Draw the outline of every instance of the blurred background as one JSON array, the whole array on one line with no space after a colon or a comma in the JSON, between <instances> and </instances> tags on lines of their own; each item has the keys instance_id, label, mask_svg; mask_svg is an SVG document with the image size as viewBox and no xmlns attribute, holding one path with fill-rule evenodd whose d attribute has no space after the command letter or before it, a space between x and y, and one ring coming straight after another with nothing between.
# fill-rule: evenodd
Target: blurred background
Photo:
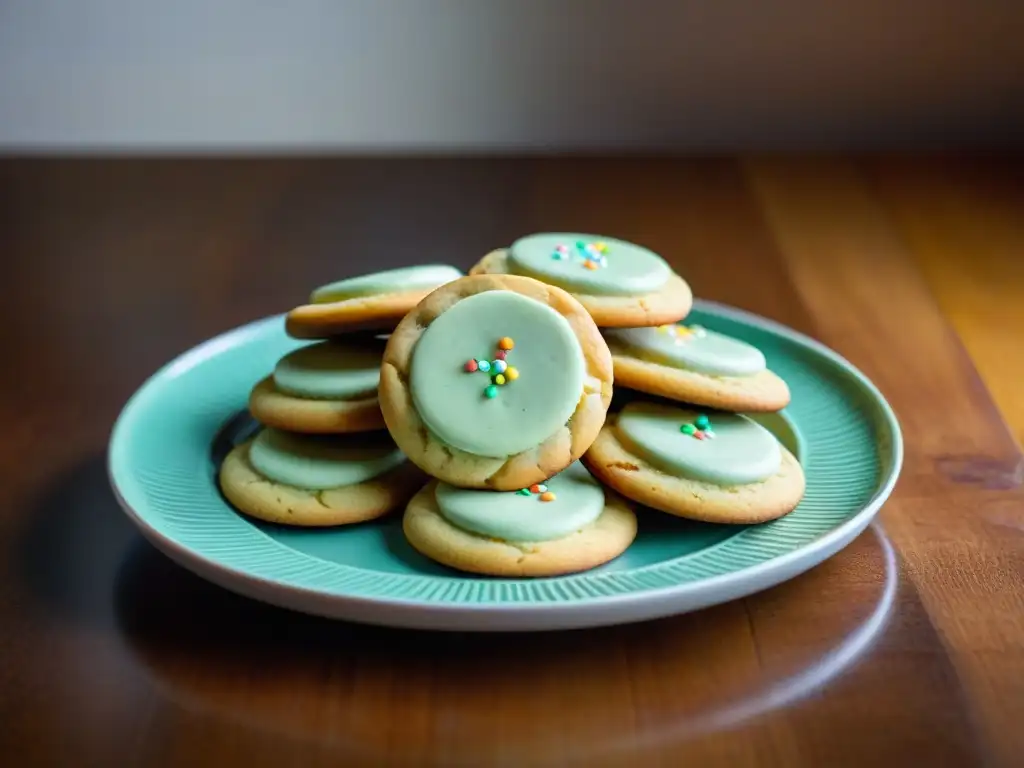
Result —
<instances>
[{"instance_id":1,"label":"blurred background","mask_svg":"<svg viewBox=\"0 0 1024 768\"><path fill-rule=\"evenodd\" d=\"M670 0L267 0L5 0L0 6L0 151L324 151L444 151L641 149L645 150L878 149L1001 145L1021 137L1024 126L1024 5L1014 0L776 0L772 2Z\"/></svg>"}]
</instances>

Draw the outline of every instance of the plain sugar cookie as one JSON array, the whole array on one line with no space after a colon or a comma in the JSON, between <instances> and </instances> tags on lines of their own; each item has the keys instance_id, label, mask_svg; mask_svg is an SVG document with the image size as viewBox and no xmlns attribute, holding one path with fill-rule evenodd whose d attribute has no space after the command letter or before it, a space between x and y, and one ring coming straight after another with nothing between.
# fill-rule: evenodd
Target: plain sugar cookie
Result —
<instances>
[{"instance_id":1,"label":"plain sugar cookie","mask_svg":"<svg viewBox=\"0 0 1024 768\"><path fill-rule=\"evenodd\" d=\"M588 312L566 292L527 277L486 275L463 278L435 291L401 322L388 341L382 369L379 396L385 421L398 446L427 473L455 486L513 491L551 477L579 458L600 431L612 394L611 358L606 345Z\"/></svg>"},{"instance_id":2,"label":"plain sugar cookie","mask_svg":"<svg viewBox=\"0 0 1024 768\"><path fill-rule=\"evenodd\" d=\"M780 377L768 369L762 352L750 344L696 325L671 324L655 327L614 329L604 332L612 356L616 383L624 387L670 399L723 410L750 412L773 412L783 409L790 401L789 388Z\"/></svg>"},{"instance_id":3,"label":"plain sugar cookie","mask_svg":"<svg viewBox=\"0 0 1024 768\"><path fill-rule=\"evenodd\" d=\"M470 274L511 274L531 277L566 290L584 306L600 327L649 326L677 322L687 315L692 305L692 293L688 285L660 256L641 246L618 239L578 233L540 233L520 238L507 249L493 250L471 269Z\"/></svg>"},{"instance_id":4,"label":"plain sugar cookie","mask_svg":"<svg viewBox=\"0 0 1024 768\"><path fill-rule=\"evenodd\" d=\"M803 471L795 457L765 428L743 415L728 413L707 413L643 401L628 403L620 413L611 415L583 460L592 473L610 487L636 502L680 517L717 523L749 524L775 519L792 511L802 498L805 486Z\"/></svg>"},{"instance_id":5,"label":"plain sugar cookie","mask_svg":"<svg viewBox=\"0 0 1024 768\"><path fill-rule=\"evenodd\" d=\"M389 270L339 281L317 288L312 292L309 302L292 310L286 317L286 330L289 335L302 339L324 339L354 331L375 330L390 330L424 297L439 286L463 276L459 269L446 265L422 265Z\"/></svg>"},{"instance_id":6,"label":"plain sugar cookie","mask_svg":"<svg viewBox=\"0 0 1024 768\"><path fill-rule=\"evenodd\" d=\"M222 464L218 478L224 495L240 512L263 521L293 526L316 527L346 525L378 518L404 506L426 480L422 473L405 459L386 434L347 436L306 436L265 429L253 439L233 448Z\"/></svg>"},{"instance_id":7,"label":"plain sugar cookie","mask_svg":"<svg viewBox=\"0 0 1024 768\"><path fill-rule=\"evenodd\" d=\"M512 492L461 489L435 481L426 486L410 501L403 519L403 530L409 543L425 556L450 567L466 572L505 577L532 577L555 576L590 569L614 559L628 548L637 534L636 516L621 498L609 494L578 462L544 483Z\"/></svg>"},{"instance_id":8,"label":"plain sugar cookie","mask_svg":"<svg viewBox=\"0 0 1024 768\"><path fill-rule=\"evenodd\" d=\"M367 338L357 341L333 340L312 344L290 352L278 361L272 374L259 382L252 390L249 401L249 409L255 419L266 425L288 431L308 433L343 433L385 429L377 395L381 363L386 340Z\"/></svg>"}]
</instances>

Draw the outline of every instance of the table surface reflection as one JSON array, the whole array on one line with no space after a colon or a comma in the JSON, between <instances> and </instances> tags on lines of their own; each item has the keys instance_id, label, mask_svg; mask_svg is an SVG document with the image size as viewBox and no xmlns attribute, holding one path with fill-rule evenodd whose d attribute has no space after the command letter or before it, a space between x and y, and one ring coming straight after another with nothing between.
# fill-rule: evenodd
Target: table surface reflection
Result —
<instances>
[{"instance_id":1,"label":"table surface reflection","mask_svg":"<svg viewBox=\"0 0 1024 768\"><path fill-rule=\"evenodd\" d=\"M0 747L23 765L551 765L1011 765L1024 750L1024 562L1021 452L948 322L964 323L932 286L936 249L969 261L982 221L991 241L1019 242L1024 180L1020 165L962 160L635 160L0 160L0 246L7 272L0 322L4 353L0 539L6 556L0 590ZM295 614L234 596L182 570L143 541L120 512L107 484L103 449L123 400L160 364L212 334L283 309L318 283L343 275L418 261L446 261L463 267L523 232L554 229L605 232L636 239L665 254L701 295L771 317L832 345L873 378L898 412L908 445L904 474L878 522L839 555L793 581L752 597L689 615L629 626L536 635L435 634L362 627ZM1009 268L1001 291L1024 289L1024 275Z\"/></svg>"}]
</instances>

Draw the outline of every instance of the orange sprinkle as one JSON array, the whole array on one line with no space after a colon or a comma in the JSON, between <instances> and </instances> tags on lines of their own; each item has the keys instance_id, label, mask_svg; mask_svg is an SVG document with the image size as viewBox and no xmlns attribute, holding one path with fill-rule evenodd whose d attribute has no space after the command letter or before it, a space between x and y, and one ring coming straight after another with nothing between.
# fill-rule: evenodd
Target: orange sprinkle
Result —
<instances>
[{"instance_id":1,"label":"orange sprinkle","mask_svg":"<svg viewBox=\"0 0 1024 768\"><path fill-rule=\"evenodd\" d=\"M541 494L540 499L541 501L546 502L554 501L556 499L556 495L552 492L548 491Z\"/></svg>"},{"instance_id":2,"label":"orange sprinkle","mask_svg":"<svg viewBox=\"0 0 1024 768\"><path fill-rule=\"evenodd\" d=\"M598 264L593 261L588 260L583 262L583 264L586 268L590 270L594 270L598 269Z\"/></svg>"},{"instance_id":3,"label":"orange sprinkle","mask_svg":"<svg viewBox=\"0 0 1024 768\"><path fill-rule=\"evenodd\" d=\"M530 492L535 494L540 493L540 491L539 484L534 484L530 486Z\"/></svg>"},{"instance_id":4,"label":"orange sprinkle","mask_svg":"<svg viewBox=\"0 0 1024 768\"><path fill-rule=\"evenodd\" d=\"M499 340L498 347L503 350L507 351L514 348L514 342L512 338L508 337L504 337Z\"/></svg>"}]
</instances>

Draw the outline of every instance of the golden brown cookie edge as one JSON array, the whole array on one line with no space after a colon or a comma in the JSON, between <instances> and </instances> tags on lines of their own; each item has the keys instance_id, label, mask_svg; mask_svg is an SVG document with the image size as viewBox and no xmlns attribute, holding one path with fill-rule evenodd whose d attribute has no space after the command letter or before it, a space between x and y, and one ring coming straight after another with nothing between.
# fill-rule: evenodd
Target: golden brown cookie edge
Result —
<instances>
[{"instance_id":1,"label":"golden brown cookie edge","mask_svg":"<svg viewBox=\"0 0 1024 768\"><path fill-rule=\"evenodd\" d=\"M583 458L583 463L601 482L635 502L679 517L713 523L754 524L779 518L791 512L799 503L805 491L805 479L800 462L781 444L782 462L779 472L763 482L727 487L673 476L658 469L626 449L618 439L615 430L616 417L610 417L597 439ZM745 511L743 501L752 499L752 503Z\"/></svg>"},{"instance_id":2,"label":"golden brown cookie edge","mask_svg":"<svg viewBox=\"0 0 1024 768\"><path fill-rule=\"evenodd\" d=\"M379 392L382 413L393 438L410 459L428 473L448 483L462 487L514 490L544 480L560 471L580 457L599 432L611 400L613 371L610 352L595 323L583 307L566 291L530 278L508 275L471 275L451 282L434 291L406 316L392 334L385 349ZM502 460L476 456L443 445L430 434L416 413L406 384L413 351L419 338L434 319L463 298L492 290L511 290L544 303L566 318L578 339L586 361L588 378L594 391L583 393L569 422L537 447Z\"/></svg>"},{"instance_id":3,"label":"golden brown cookie edge","mask_svg":"<svg viewBox=\"0 0 1024 768\"><path fill-rule=\"evenodd\" d=\"M386 429L377 397L346 401L340 400L323 400L300 398L281 392L275 386L271 375L259 381L250 393L249 410L253 417L264 425L292 432L316 434L340 434L372 431Z\"/></svg>"},{"instance_id":4,"label":"golden brown cookie edge","mask_svg":"<svg viewBox=\"0 0 1024 768\"><path fill-rule=\"evenodd\" d=\"M612 560L626 551L635 539L637 528L637 517L626 501L606 490L606 503L603 512L593 523L564 538L545 542L515 543L497 541L462 530L447 521L437 507L434 495L435 483L429 483L411 499L403 516L403 532L411 546L427 558L463 572L502 577L550 577L590 570Z\"/></svg>"},{"instance_id":5,"label":"golden brown cookie edge","mask_svg":"<svg viewBox=\"0 0 1024 768\"><path fill-rule=\"evenodd\" d=\"M647 327L675 323L685 318L692 309L693 295L689 284L679 275L673 271L666 285L658 292L636 296L601 296L568 291L589 313L598 327L606 328L629 327ZM498 249L488 253L469 270L470 275L497 274L508 274L506 249Z\"/></svg>"},{"instance_id":6,"label":"golden brown cookie edge","mask_svg":"<svg viewBox=\"0 0 1024 768\"><path fill-rule=\"evenodd\" d=\"M695 372L663 365L630 355L610 342L616 382L619 386L676 401L729 411L755 413L777 412L790 404L789 386L777 375L767 369L750 377L714 377Z\"/></svg>"},{"instance_id":7,"label":"golden brown cookie edge","mask_svg":"<svg viewBox=\"0 0 1024 768\"><path fill-rule=\"evenodd\" d=\"M413 465L405 463L363 483L320 491L301 489L276 483L260 475L247 459L251 440L237 445L225 458L218 472L218 484L231 505L245 515L262 521L298 527L332 527L354 524L380 518L403 507L426 481L426 477Z\"/></svg>"}]
</instances>

